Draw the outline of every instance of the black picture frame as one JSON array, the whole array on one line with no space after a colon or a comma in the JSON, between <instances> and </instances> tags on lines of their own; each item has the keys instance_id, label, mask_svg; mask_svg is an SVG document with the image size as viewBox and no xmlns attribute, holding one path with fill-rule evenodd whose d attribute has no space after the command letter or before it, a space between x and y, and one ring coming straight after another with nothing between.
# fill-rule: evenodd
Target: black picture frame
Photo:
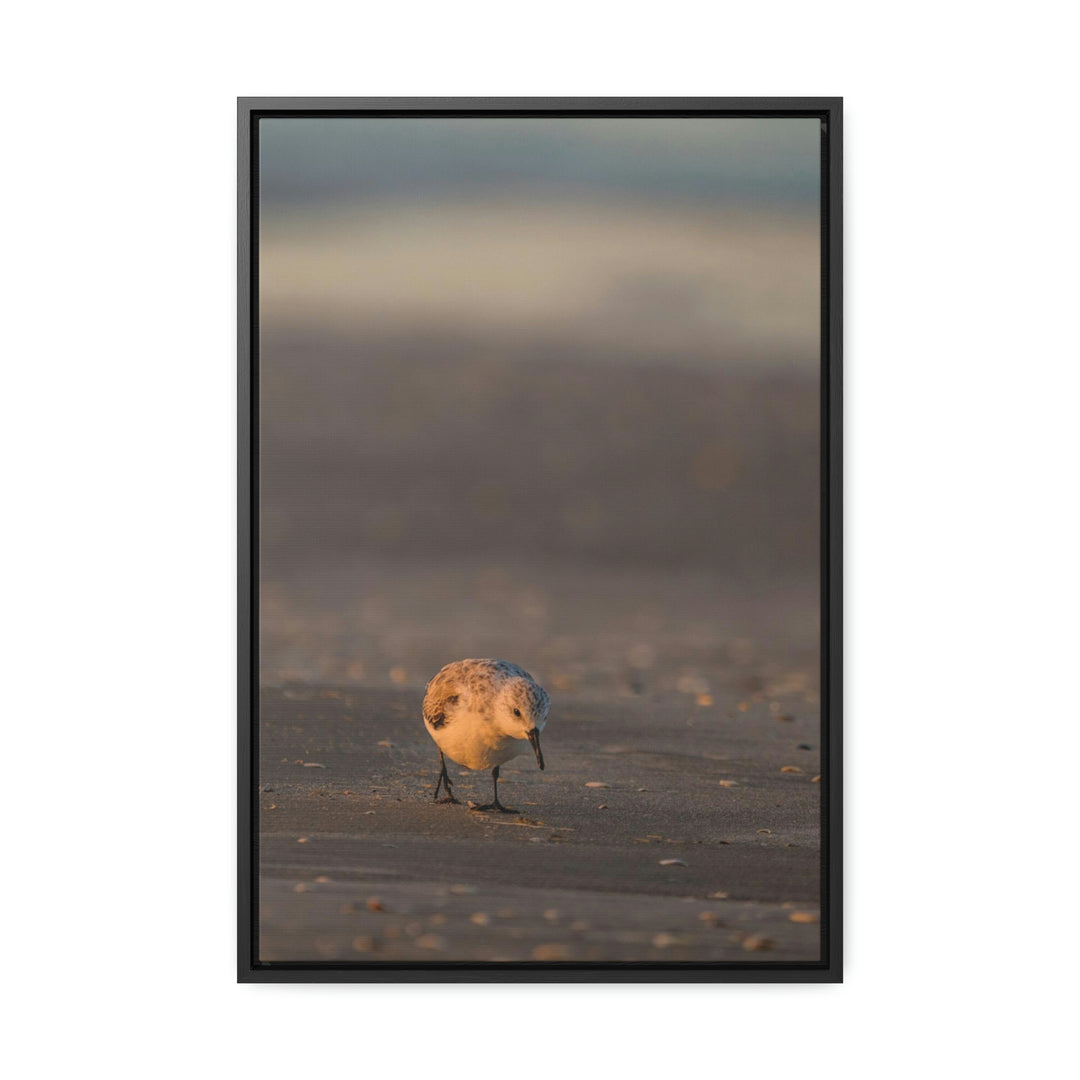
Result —
<instances>
[{"instance_id":1,"label":"black picture frame","mask_svg":"<svg viewBox=\"0 0 1080 1080\"><path fill-rule=\"evenodd\" d=\"M238 377L238 729L237 817L238 825L238 982L309 982L838 982L842 981L842 640L842 239L842 99L830 97L766 98L266 98L238 98L237 309ZM257 405L259 379L258 298L258 123L268 117L391 116L404 114L438 117L495 116L621 117L625 116L818 117L822 125L821 186L821 593L822 887L821 906L822 960L813 962L663 963L431 963L260 962L257 957L257 722L257 554L259 539L256 498L259 464Z\"/></svg>"}]
</instances>

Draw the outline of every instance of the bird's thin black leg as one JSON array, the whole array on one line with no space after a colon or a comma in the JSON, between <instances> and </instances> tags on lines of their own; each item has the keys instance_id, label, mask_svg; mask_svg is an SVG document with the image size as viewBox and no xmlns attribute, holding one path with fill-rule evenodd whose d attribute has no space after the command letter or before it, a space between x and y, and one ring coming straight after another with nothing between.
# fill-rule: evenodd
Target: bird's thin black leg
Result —
<instances>
[{"instance_id":1,"label":"bird's thin black leg","mask_svg":"<svg viewBox=\"0 0 1080 1080\"><path fill-rule=\"evenodd\" d=\"M446 769L445 758L443 753L440 749L440 773L434 797L436 802L444 804L459 804L459 801L453 796L450 779ZM438 799L439 791L441 786L445 786L446 796L442 799Z\"/></svg>"},{"instance_id":2,"label":"bird's thin black leg","mask_svg":"<svg viewBox=\"0 0 1080 1080\"><path fill-rule=\"evenodd\" d=\"M499 766L496 766L492 771L494 790L494 797L492 803L471 807L471 808L478 811L493 810L505 813L519 813L515 809L506 807L499 801L498 794L498 788Z\"/></svg>"}]
</instances>

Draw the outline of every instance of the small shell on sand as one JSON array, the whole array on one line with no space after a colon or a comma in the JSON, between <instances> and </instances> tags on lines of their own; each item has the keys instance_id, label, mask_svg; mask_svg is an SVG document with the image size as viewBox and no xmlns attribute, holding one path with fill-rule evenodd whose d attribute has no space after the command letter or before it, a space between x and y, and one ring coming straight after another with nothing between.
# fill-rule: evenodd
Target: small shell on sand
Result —
<instances>
[{"instance_id":1,"label":"small shell on sand","mask_svg":"<svg viewBox=\"0 0 1080 1080\"><path fill-rule=\"evenodd\" d=\"M682 940L675 935L667 932L663 932L654 936L652 940L652 945L657 948L664 948L680 944Z\"/></svg>"},{"instance_id":2,"label":"small shell on sand","mask_svg":"<svg viewBox=\"0 0 1080 1080\"><path fill-rule=\"evenodd\" d=\"M535 960L548 962L555 961L563 961L568 959L569 953L567 947L561 944L544 944L536 946L533 950L532 955Z\"/></svg>"},{"instance_id":3,"label":"small shell on sand","mask_svg":"<svg viewBox=\"0 0 1080 1080\"><path fill-rule=\"evenodd\" d=\"M747 951L763 951L772 948L775 943L772 939L766 936L758 934L750 935L743 939L742 944L743 949Z\"/></svg>"},{"instance_id":4,"label":"small shell on sand","mask_svg":"<svg viewBox=\"0 0 1080 1080\"><path fill-rule=\"evenodd\" d=\"M795 923L812 924L819 922L819 917L816 912L802 911L793 911L789 916L790 921Z\"/></svg>"},{"instance_id":5,"label":"small shell on sand","mask_svg":"<svg viewBox=\"0 0 1080 1080\"><path fill-rule=\"evenodd\" d=\"M682 866L684 867L688 865L685 861L677 858L670 858L658 861L660 866Z\"/></svg>"},{"instance_id":6,"label":"small shell on sand","mask_svg":"<svg viewBox=\"0 0 1080 1080\"><path fill-rule=\"evenodd\" d=\"M590 782L586 782L585 786L588 788L601 789L609 788L610 785L604 782L594 781Z\"/></svg>"}]
</instances>

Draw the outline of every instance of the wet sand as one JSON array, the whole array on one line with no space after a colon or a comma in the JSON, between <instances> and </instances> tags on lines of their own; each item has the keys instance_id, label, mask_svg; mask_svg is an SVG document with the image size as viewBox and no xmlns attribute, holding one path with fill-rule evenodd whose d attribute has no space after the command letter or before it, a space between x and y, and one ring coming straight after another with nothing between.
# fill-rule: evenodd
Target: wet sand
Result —
<instances>
[{"instance_id":1,"label":"wet sand","mask_svg":"<svg viewBox=\"0 0 1080 1080\"><path fill-rule=\"evenodd\" d=\"M259 710L259 956L262 961L817 961L821 956L819 712L800 697L786 700L722 689L705 696L628 696L603 702L556 692L544 741L546 772L524 755L503 766L500 798L520 813L500 816L433 802L438 756L419 719L422 687L308 686L264 689ZM491 777L450 766L458 798L489 801Z\"/></svg>"}]
</instances>

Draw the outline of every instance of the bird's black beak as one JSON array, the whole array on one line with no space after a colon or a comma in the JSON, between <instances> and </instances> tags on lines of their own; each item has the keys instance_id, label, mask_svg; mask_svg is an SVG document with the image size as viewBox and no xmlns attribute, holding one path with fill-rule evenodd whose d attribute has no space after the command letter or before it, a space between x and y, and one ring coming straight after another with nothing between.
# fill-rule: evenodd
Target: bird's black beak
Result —
<instances>
[{"instance_id":1,"label":"bird's black beak","mask_svg":"<svg viewBox=\"0 0 1080 1080\"><path fill-rule=\"evenodd\" d=\"M544 770L545 766L539 740L539 730L534 728L528 732L527 737L535 752L538 764L540 769Z\"/></svg>"}]
</instances>

